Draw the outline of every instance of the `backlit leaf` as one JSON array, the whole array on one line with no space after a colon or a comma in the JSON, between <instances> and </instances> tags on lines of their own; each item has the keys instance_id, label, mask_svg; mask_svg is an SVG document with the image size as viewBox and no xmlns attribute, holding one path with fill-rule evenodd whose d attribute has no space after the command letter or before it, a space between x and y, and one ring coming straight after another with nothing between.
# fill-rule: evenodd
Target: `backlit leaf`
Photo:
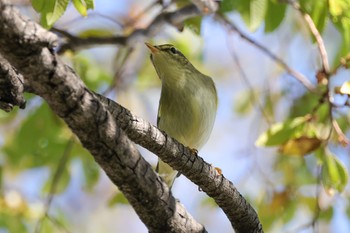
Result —
<instances>
[{"instance_id":1,"label":"backlit leaf","mask_svg":"<svg viewBox=\"0 0 350 233\"><path fill-rule=\"evenodd\" d=\"M334 194L335 191L339 192L343 191L348 181L348 172L346 168L342 162L333 154L329 151L325 151L321 153L321 159L323 163L322 172L322 182L325 189L329 194Z\"/></svg>"},{"instance_id":2,"label":"backlit leaf","mask_svg":"<svg viewBox=\"0 0 350 233\"><path fill-rule=\"evenodd\" d=\"M87 16L87 8L85 2L82 0L72 0L73 4L78 12L83 16Z\"/></svg>"},{"instance_id":3,"label":"backlit leaf","mask_svg":"<svg viewBox=\"0 0 350 233\"><path fill-rule=\"evenodd\" d=\"M310 118L310 117L311 116L308 115L301 117L296 117L296 118L272 125L270 129L265 132L266 133L261 134L255 143L258 146L276 146L285 143L293 137L296 133L300 132L300 131L305 124Z\"/></svg>"},{"instance_id":4,"label":"backlit leaf","mask_svg":"<svg viewBox=\"0 0 350 233\"><path fill-rule=\"evenodd\" d=\"M287 155L294 155L303 156L317 149L321 146L322 140L318 139L319 138L313 137L302 136L300 137L288 140L286 143L281 146L279 150L282 154Z\"/></svg>"}]
</instances>

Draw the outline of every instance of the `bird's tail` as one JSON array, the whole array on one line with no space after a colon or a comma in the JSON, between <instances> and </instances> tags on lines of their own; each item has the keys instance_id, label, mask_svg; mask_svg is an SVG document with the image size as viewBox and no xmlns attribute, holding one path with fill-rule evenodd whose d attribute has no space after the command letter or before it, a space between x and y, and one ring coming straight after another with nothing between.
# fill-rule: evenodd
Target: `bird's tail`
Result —
<instances>
[{"instance_id":1,"label":"bird's tail","mask_svg":"<svg viewBox=\"0 0 350 233\"><path fill-rule=\"evenodd\" d=\"M162 178L169 187L171 189L172 186L176 177L178 177L178 172L170 167L169 165L165 163L161 160L159 158L156 170L161 178Z\"/></svg>"}]
</instances>

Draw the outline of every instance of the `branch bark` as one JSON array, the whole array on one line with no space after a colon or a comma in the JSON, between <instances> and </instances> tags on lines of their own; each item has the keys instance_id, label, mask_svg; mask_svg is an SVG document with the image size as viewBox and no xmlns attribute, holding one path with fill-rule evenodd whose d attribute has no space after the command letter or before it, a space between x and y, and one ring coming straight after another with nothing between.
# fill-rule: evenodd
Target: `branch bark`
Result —
<instances>
[{"instance_id":1,"label":"branch bark","mask_svg":"<svg viewBox=\"0 0 350 233\"><path fill-rule=\"evenodd\" d=\"M26 83L34 93L45 99L53 111L63 119L80 140L84 147L89 150L97 162L106 173L114 184L122 191L141 219L146 225L150 232L162 233L167 232L206 232L205 228L197 222L193 218L185 209L171 194L167 187L153 170L150 164L142 157L133 144L115 122L109 112L94 96L85 86L72 69L60 61L53 52L53 47L56 43L56 36L42 28L35 23L25 18L10 6L0 0L0 53L20 72L24 75Z\"/></svg>"},{"instance_id":2,"label":"branch bark","mask_svg":"<svg viewBox=\"0 0 350 233\"><path fill-rule=\"evenodd\" d=\"M73 51L91 46L98 45L103 45L110 44L121 45L125 46L128 45L132 45L149 37L153 37L161 30L164 25L169 24L177 27L181 24L187 19L196 16L200 15L201 13L195 5L192 4L172 12L165 12L160 14L151 22L147 28L137 29L132 32L126 36L96 37L92 37L82 38L69 33L63 30L57 29L52 30L57 33L66 38L66 42L62 43L59 49L58 48L58 53L61 54L67 50L71 50Z\"/></svg>"},{"instance_id":3,"label":"branch bark","mask_svg":"<svg viewBox=\"0 0 350 233\"><path fill-rule=\"evenodd\" d=\"M17 72L8 62L7 60L3 58L0 53L0 109L1 109L7 112L11 111L13 108L13 106L18 106L23 109L26 102L23 96L24 87L22 75Z\"/></svg>"},{"instance_id":4,"label":"branch bark","mask_svg":"<svg viewBox=\"0 0 350 233\"><path fill-rule=\"evenodd\" d=\"M56 114L61 117L78 137L85 148L89 150L96 160L112 181L125 195L142 220L147 226L150 232L206 232L205 228L193 219L179 202L175 200L168 188L139 153L130 139L153 152L200 187L204 191L213 198L226 214L236 232L264 232L255 211L236 189L233 184L200 157L193 154L188 149L147 122L133 115L130 111L100 95L93 93L87 89L71 68L61 62L55 53L53 48L56 44L56 36L42 28L38 25L22 16L14 9L0 0L0 51L10 64L22 73L26 82L34 93L44 98Z\"/></svg>"}]
</instances>

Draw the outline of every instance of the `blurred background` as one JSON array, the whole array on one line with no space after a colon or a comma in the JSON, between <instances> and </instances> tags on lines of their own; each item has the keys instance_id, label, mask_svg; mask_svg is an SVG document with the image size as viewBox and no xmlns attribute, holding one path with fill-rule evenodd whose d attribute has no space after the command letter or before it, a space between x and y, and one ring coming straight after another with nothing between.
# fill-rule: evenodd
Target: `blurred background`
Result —
<instances>
[{"instance_id":1,"label":"blurred background","mask_svg":"<svg viewBox=\"0 0 350 233\"><path fill-rule=\"evenodd\" d=\"M327 138L327 151L336 157L337 166L343 166L341 188L334 188L322 174L322 162L313 150L301 155L286 155L277 147L258 147L255 142L265 131L277 123L310 113L316 108L323 109L319 94L313 94L292 76L277 62L256 46L225 26L212 15L186 21L183 31L169 25L164 27L154 38L147 38L147 42L155 44L173 43L200 71L214 78L219 96L219 106L215 125L209 141L199 153L207 162L222 169L223 175L230 180L257 211L266 232L340 232L350 232L350 221L349 188L345 171L349 168L349 145L341 145L335 134ZM118 232L139 233L148 231L125 198L109 180L63 122L51 112L46 103L39 97L28 94L26 98L28 102L25 110L16 110L10 113L0 112L0 233L15 232L83 232L90 233ZM160 81L149 59L149 51L141 40L129 47L117 45L96 45L73 52L67 50L60 58L72 66L89 88L105 95L121 104L137 115L155 125L160 91ZM257 24L247 23L242 12L234 9L227 10L226 15L239 29L257 43L262 45L279 57L292 69L301 73L315 86L319 84L315 76L321 68L321 60L318 49L300 13L286 4L273 1L264 1L279 7L270 17L281 17L280 23L268 30L267 20ZM71 3L64 14L53 26L53 31L63 30L80 37L108 35L127 35L136 28L144 28L163 10L158 1L122 1L100 0L95 2L95 9L89 11L87 17L82 17ZM175 181L172 192L180 200L191 214L211 232L233 232L231 225L220 208L183 175ZM337 64L343 39L342 34L334 25L325 19L322 34L331 64ZM338 120L343 132L349 137L350 109L346 106L333 110L333 118ZM330 91L350 79L349 70L339 68L328 84ZM22 12L39 23L40 17L27 1L13 1ZM142 154L152 165L156 165L157 157L139 146ZM337 105L343 105L348 97L331 92ZM318 124L326 133L331 129L327 120ZM167 11L175 10L178 5L163 1ZM223 1L229 5L232 1Z\"/></svg>"}]
</instances>

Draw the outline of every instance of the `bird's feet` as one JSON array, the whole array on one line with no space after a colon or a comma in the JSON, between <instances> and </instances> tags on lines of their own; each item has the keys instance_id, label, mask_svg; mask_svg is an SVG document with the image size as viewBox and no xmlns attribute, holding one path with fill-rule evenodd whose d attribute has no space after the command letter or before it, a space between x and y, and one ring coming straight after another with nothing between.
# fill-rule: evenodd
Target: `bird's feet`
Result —
<instances>
[{"instance_id":1,"label":"bird's feet","mask_svg":"<svg viewBox=\"0 0 350 233\"><path fill-rule=\"evenodd\" d=\"M198 156L198 150L193 148L187 147L190 151L190 153L196 156Z\"/></svg>"}]
</instances>

